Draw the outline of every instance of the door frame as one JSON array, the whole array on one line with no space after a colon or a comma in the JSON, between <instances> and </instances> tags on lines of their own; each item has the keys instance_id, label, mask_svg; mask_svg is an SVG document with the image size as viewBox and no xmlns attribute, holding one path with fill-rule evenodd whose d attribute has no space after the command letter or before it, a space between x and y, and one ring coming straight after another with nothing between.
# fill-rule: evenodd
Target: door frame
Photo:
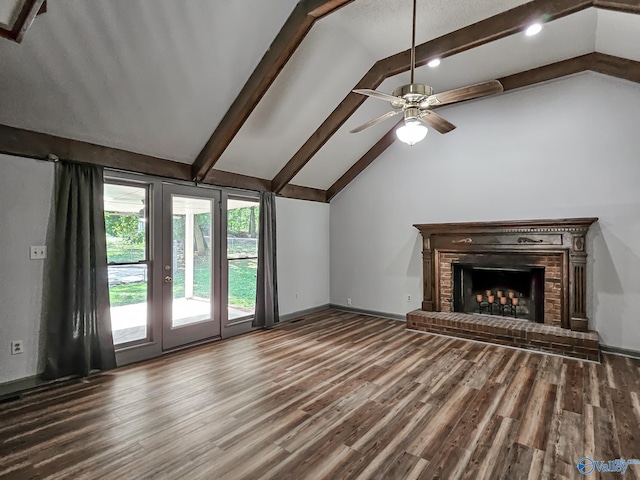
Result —
<instances>
[{"instance_id":1,"label":"door frame","mask_svg":"<svg viewBox=\"0 0 640 480\"><path fill-rule=\"evenodd\" d=\"M220 205L221 211L219 218L225 233L227 226L227 196L259 200L259 192L250 190L204 184L196 185L192 182L166 178L145 174L104 168L104 181L126 182L135 185L146 185L149 189L148 219L151 223L149 230L149 259L151 263L151 273L149 277L151 284L148 313L150 317L148 324L149 332L148 341L115 350L117 365L122 366L159 357L165 353L162 349L162 328L163 312L162 291L163 287L162 250L162 185L166 183L173 185L196 188L200 191L214 190L222 193ZM252 317L238 322L229 322L226 308L228 293L227 288L228 276L226 235L222 235L222 229L220 250L222 257L220 264L222 269L219 276L221 283L221 298L225 299L221 318L222 326L222 339L256 330L251 324Z\"/></svg>"},{"instance_id":2,"label":"door frame","mask_svg":"<svg viewBox=\"0 0 640 480\"><path fill-rule=\"evenodd\" d=\"M162 186L162 230L161 245L162 253L160 260L159 268L162 272L162 351L168 351L178 349L192 344L199 343L221 337L222 313L222 297L221 290L222 282L221 241L223 225L221 219L221 208L222 194L221 190L210 188L203 188L164 182ZM211 319L181 327L174 328L172 323L173 297L173 281L165 282L165 276L173 277L173 250L172 246L173 218L173 204L172 200L174 196L184 197L211 201L211 274L210 307Z\"/></svg>"},{"instance_id":3,"label":"door frame","mask_svg":"<svg viewBox=\"0 0 640 480\"><path fill-rule=\"evenodd\" d=\"M254 316L249 316L234 320L230 320L228 316L228 273L229 269L228 256L228 248L227 241L228 235L223 235L221 247L222 257L222 294L225 300L225 306L223 313L222 337L227 338L252 331L260 327L252 327ZM227 233L227 226L228 220L227 215L229 198L243 200L247 200L259 202L260 197L258 192L236 189L232 190L224 189L222 193L223 202L221 204L221 221L223 222L224 232Z\"/></svg>"},{"instance_id":4,"label":"door frame","mask_svg":"<svg viewBox=\"0 0 640 480\"><path fill-rule=\"evenodd\" d=\"M120 366L156 357L162 354L161 342L162 336L162 302L157 300L162 296L162 269L158 268L161 257L158 250L161 244L162 224L162 197L157 193L162 191L162 180L154 177L138 174L105 169L104 174L104 182L110 181L148 187L148 204L147 218L151 224L148 230L148 259L150 263L150 273L148 277L151 284L148 299L148 341L117 349L116 354L117 365Z\"/></svg>"}]
</instances>

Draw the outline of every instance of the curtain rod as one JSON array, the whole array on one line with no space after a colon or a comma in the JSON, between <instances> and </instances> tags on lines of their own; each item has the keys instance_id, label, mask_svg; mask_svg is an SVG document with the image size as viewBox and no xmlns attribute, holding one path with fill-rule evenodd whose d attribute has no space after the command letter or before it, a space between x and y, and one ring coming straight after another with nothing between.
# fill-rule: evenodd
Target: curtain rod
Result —
<instances>
[{"instance_id":1,"label":"curtain rod","mask_svg":"<svg viewBox=\"0 0 640 480\"><path fill-rule=\"evenodd\" d=\"M51 153L44 157L40 157L28 155L20 154L12 152L0 152L0 154L22 158L26 158L38 161L58 163L61 159L56 155Z\"/></svg>"}]
</instances>

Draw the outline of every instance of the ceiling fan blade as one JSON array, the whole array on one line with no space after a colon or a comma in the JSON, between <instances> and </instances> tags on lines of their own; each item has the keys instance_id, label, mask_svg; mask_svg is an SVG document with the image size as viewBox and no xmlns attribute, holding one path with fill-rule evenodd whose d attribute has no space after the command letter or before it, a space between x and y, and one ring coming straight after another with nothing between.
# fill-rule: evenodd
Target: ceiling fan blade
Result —
<instances>
[{"instance_id":1,"label":"ceiling fan blade","mask_svg":"<svg viewBox=\"0 0 640 480\"><path fill-rule=\"evenodd\" d=\"M422 112L418 118L422 122L432 127L437 131L443 134L447 133L451 131L457 127L450 122L439 115L430 110Z\"/></svg>"},{"instance_id":2,"label":"ceiling fan blade","mask_svg":"<svg viewBox=\"0 0 640 480\"><path fill-rule=\"evenodd\" d=\"M352 92L363 95L391 102L404 102L404 98L398 97L374 90L370 89L357 89Z\"/></svg>"},{"instance_id":3,"label":"ceiling fan blade","mask_svg":"<svg viewBox=\"0 0 640 480\"><path fill-rule=\"evenodd\" d=\"M427 98L421 105L422 108L429 106L452 104L458 102L498 93L503 91L503 85L497 80L496 80L486 82L449 91L432 95Z\"/></svg>"},{"instance_id":4,"label":"ceiling fan blade","mask_svg":"<svg viewBox=\"0 0 640 480\"><path fill-rule=\"evenodd\" d=\"M402 110L395 110L386 113L363 124L353 129L348 133L357 133L363 130L379 123L385 120L394 116L402 113Z\"/></svg>"}]
</instances>

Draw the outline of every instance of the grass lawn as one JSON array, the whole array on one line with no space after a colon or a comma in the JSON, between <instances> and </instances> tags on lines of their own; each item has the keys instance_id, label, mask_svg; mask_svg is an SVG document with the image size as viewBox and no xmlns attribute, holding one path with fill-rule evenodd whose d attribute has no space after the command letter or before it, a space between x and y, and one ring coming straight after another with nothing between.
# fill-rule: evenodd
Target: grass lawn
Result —
<instances>
[{"instance_id":1,"label":"grass lawn","mask_svg":"<svg viewBox=\"0 0 640 480\"><path fill-rule=\"evenodd\" d=\"M107 258L108 262L113 262L117 263L126 262L133 262L145 260L145 251L144 244L138 244L128 245L120 244L108 238L107 241Z\"/></svg>"},{"instance_id":2,"label":"grass lawn","mask_svg":"<svg viewBox=\"0 0 640 480\"><path fill-rule=\"evenodd\" d=\"M257 260L248 259L242 260L233 260L229 259L229 305L232 306L246 308L251 308L255 307L256 293L256 286Z\"/></svg>"},{"instance_id":3,"label":"grass lawn","mask_svg":"<svg viewBox=\"0 0 640 480\"><path fill-rule=\"evenodd\" d=\"M257 260L229 260L229 307L253 308L255 303ZM119 306L145 302L147 298L147 282L134 283L110 286L110 296L111 306ZM194 295L198 297L209 298L210 286L207 265L200 266L196 265L194 275ZM184 294L184 271L179 271L174 276L174 298L182 298Z\"/></svg>"},{"instance_id":4,"label":"grass lawn","mask_svg":"<svg viewBox=\"0 0 640 480\"><path fill-rule=\"evenodd\" d=\"M112 307L146 302L147 298L147 282L137 282L139 283L134 283L115 285L109 287L110 303Z\"/></svg>"}]
</instances>

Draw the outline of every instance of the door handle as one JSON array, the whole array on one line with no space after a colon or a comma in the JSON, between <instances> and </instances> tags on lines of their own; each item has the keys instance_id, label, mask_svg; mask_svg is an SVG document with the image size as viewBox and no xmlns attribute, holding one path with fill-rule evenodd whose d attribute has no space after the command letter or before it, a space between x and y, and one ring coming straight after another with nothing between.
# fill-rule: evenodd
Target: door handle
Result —
<instances>
[{"instance_id":1,"label":"door handle","mask_svg":"<svg viewBox=\"0 0 640 480\"><path fill-rule=\"evenodd\" d=\"M171 283L172 281L172 277L170 276L165 276L164 281L166 283Z\"/></svg>"}]
</instances>

